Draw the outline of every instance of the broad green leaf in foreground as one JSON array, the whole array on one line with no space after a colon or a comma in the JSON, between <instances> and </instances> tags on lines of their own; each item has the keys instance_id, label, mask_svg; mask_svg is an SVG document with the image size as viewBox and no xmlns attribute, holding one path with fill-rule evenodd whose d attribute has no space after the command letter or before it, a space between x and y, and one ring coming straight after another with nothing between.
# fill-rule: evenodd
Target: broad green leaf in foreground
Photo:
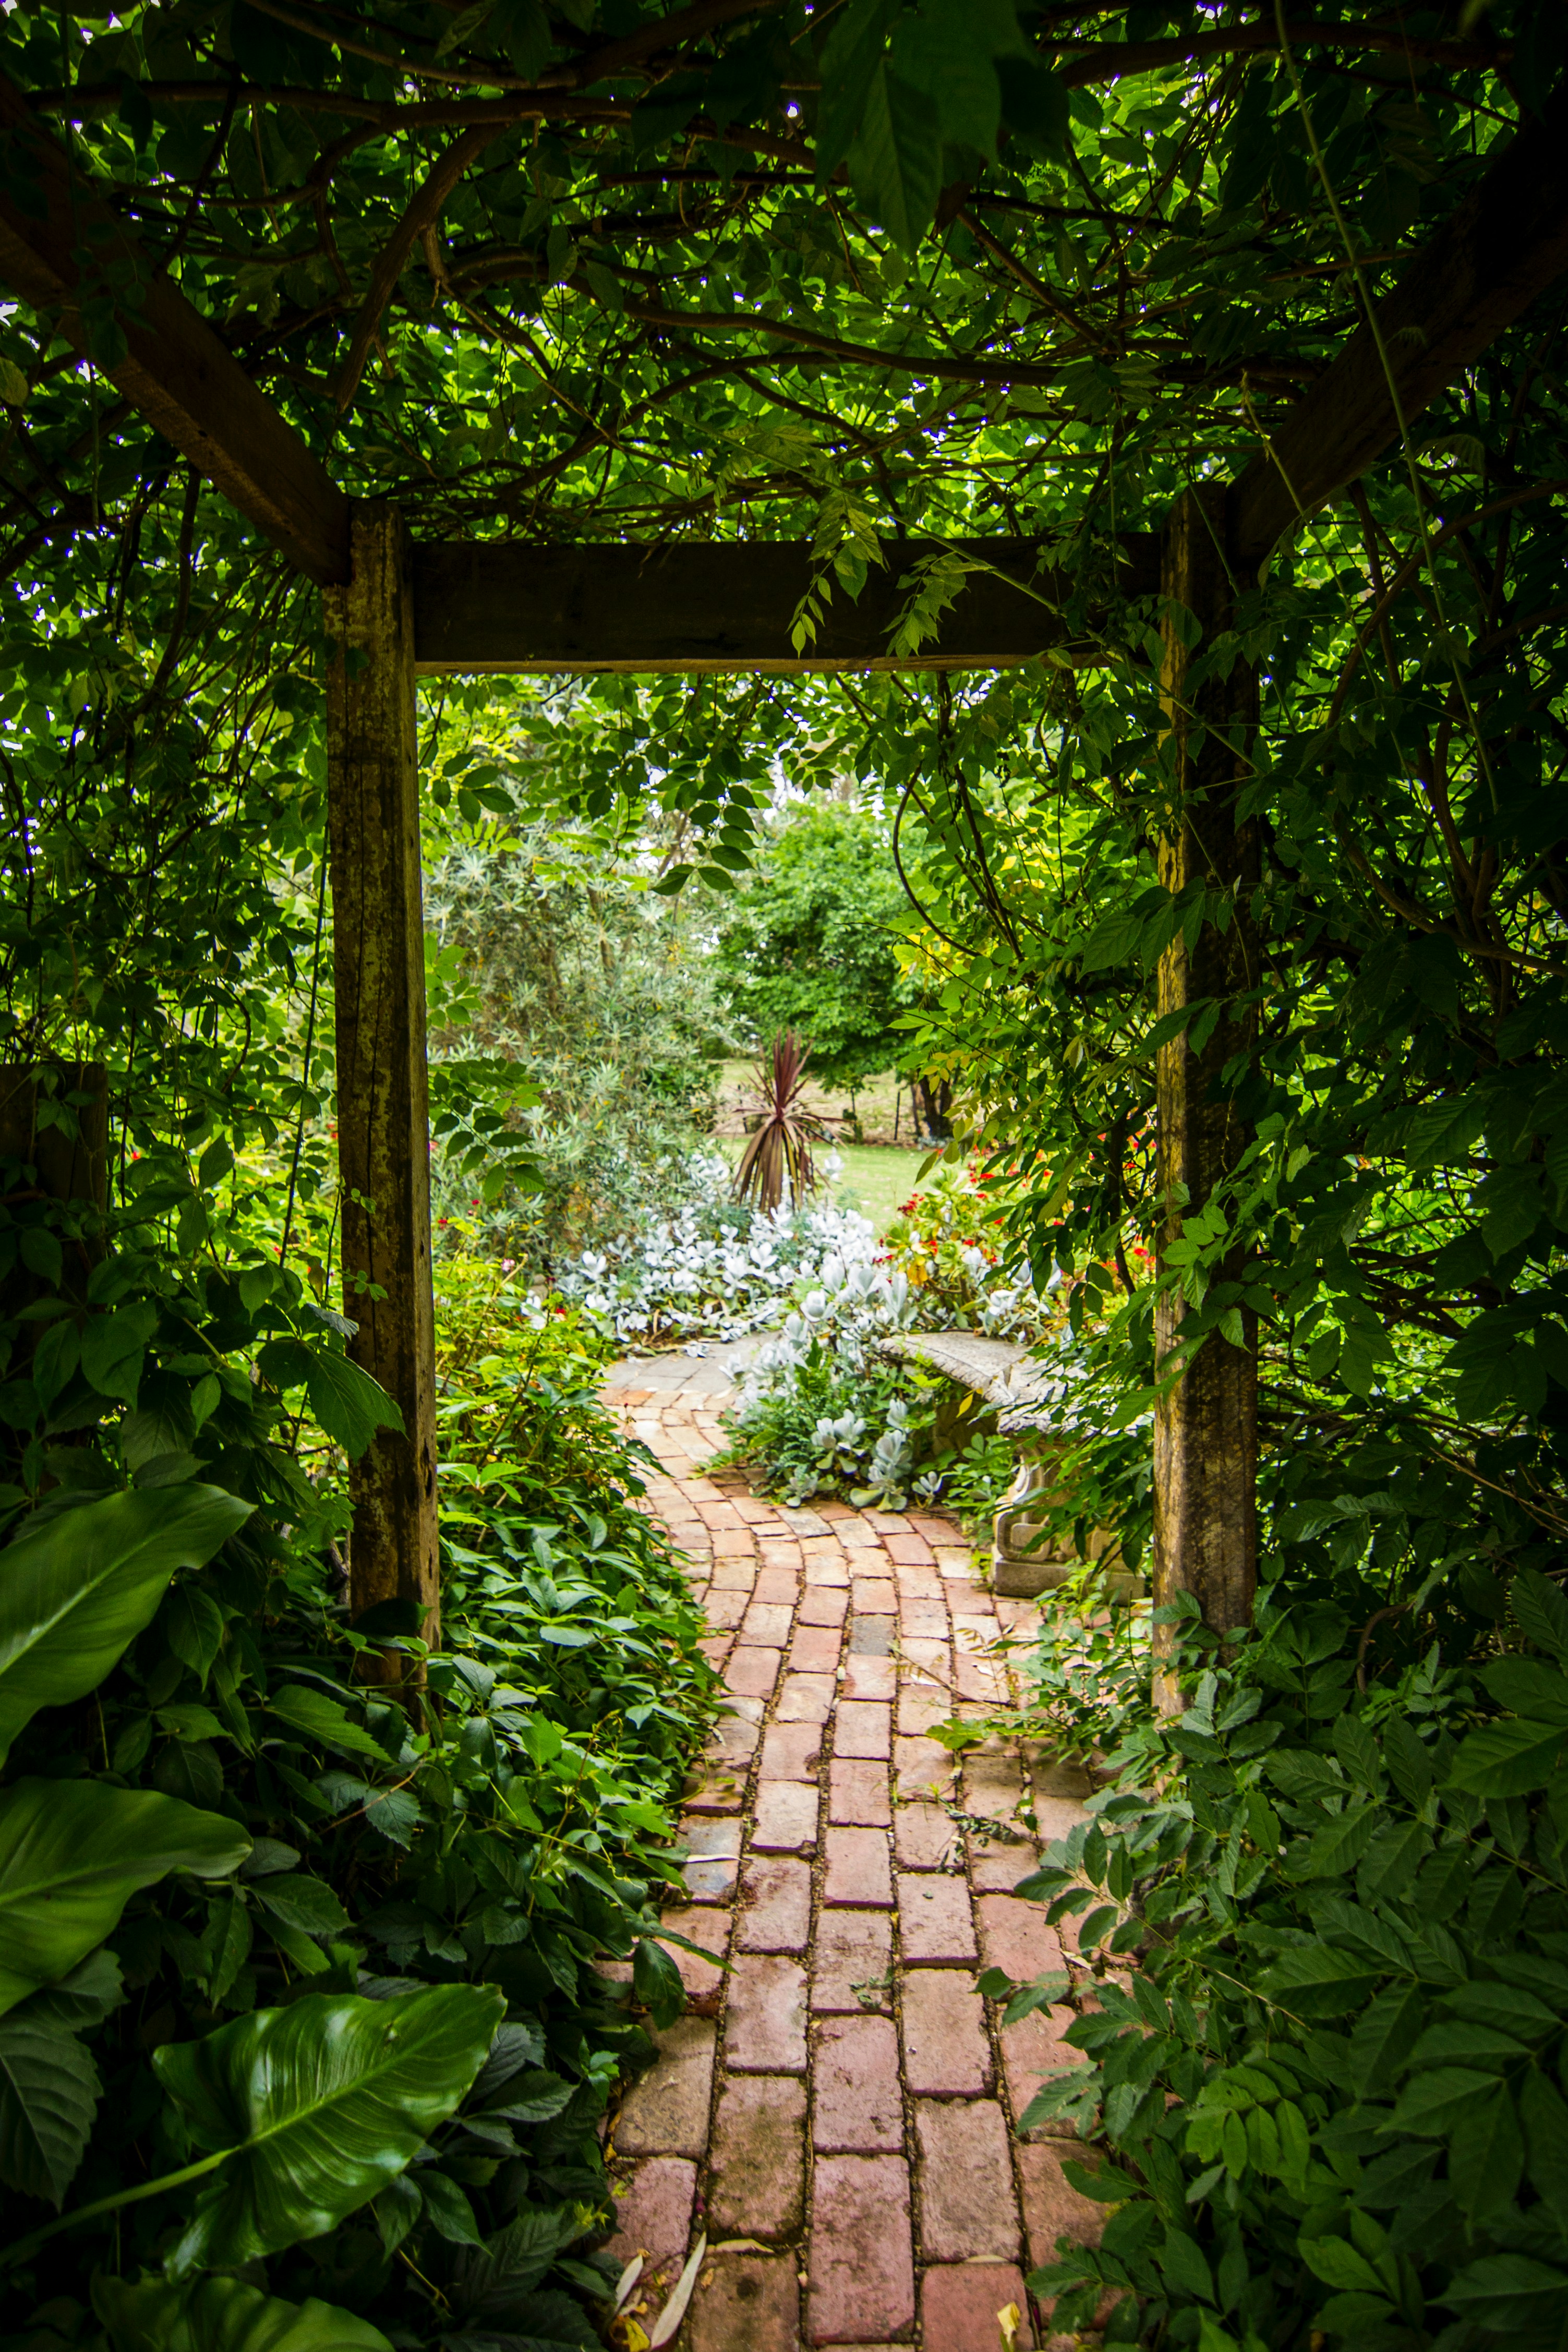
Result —
<instances>
[{"instance_id":1,"label":"broad green leaf in foreground","mask_svg":"<svg viewBox=\"0 0 1568 2352\"><path fill-rule=\"evenodd\" d=\"M431 2131L454 2111L479 2072L504 2011L504 1998L495 1990L450 1985L390 2002L324 1994L301 1997L285 2009L244 2017L194 2043L164 2047L153 2060L161 2082L180 2105L197 2147L227 2152L170 2261L174 2274L184 2275L202 2264L237 2264L327 2231L375 2195L405 2167Z\"/></svg>"},{"instance_id":2,"label":"broad green leaf in foreground","mask_svg":"<svg viewBox=\"0 0 1568 2352\"><path fill-rule=\"evenodd\" d=\"M151 1621L175 1571L202 1566L251 1515L253 1507L215 1486L187 1485L116 1494L49 1520L4 1549L0 1560L0 1764L21 1728L39 1708L68 1703L93 1688L114 1665L132 1638Z\"/></svg>"},{"instance_id":3,"label":"broad green leaf in foreground","mask_svg":"<svg viewBox=\"0 0 1568 2352\"><path fill-rule=\"evenodd\" d=\"M234 2277L216 2277L181 2286L155 2279L137 2283L101 2277L93 2284L92 2304L117 2352L392 2352L386 2336L361 2316L312 2298L299 2305L273 2296Z\"/></svg>"},{"instance_id":4,"label":"broad green leaf in foreground","mask_svg":"<svg viewBox=\"0 0 1568 2352\"><path fill-rule=\"evenodd\" d=\"M58 2209L85 2152L101 2088L91 2056L73 2033L36 2021L26 2013L0 2022L0 2180L25 2196L52 2201Z\"/></svg>"},{"instance_id":5,"label":"broad green leaf in foreground","mask_svg":"<svg viewBox=\"0 0 1568 2352\"><path fill-rule=\"evenodd\" d=\"M153 1791L119 1790L99 1782L26 1780L0 1793L0 2012L35 1990L63 1977L111 1931L131 1895L179 1868L212 1878L234 1871L250 1851L250 1836L232 1821Z\"/></svg>"},{"instance_id":6,"label":"broad green leaf in foreground","mask_svg":"<svg viewBox=\"0 0 1568 2352\"><path fill-rule=\"evenodd\" d=\"M261 1374L284 1391L306 1386L312 1412L324 1431L355 1458L363 1453L380 1427L401 1431L404 1423L399 1407L370 1375L348 1358L289 1337L270 1341L257 1359Z\"/></svg>"}]
</instances>

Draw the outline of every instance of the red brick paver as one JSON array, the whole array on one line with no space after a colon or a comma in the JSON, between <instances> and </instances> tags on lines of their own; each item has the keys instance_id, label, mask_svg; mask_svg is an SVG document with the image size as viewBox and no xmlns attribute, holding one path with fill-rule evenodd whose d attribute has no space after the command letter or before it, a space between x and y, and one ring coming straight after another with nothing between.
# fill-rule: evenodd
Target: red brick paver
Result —
<instances>
[{"instance_id":1,"label":"red brick paver","mask_svg":"<svg viewBox=\"0 0 1568 2352\"><path fill-rule=\"evenodd\" d=\"M1029 1604L994 1604L956 1527L934 1515L858 1512L837 1501L792 1511L702 1475L719 1443L727 1375L718 1364L665 1359L613 1374L607 1393L662 1463L644 1504L685 1549L730 1704L684 1802L687 1896L665 1924L714 1957L669 1945L692 2003L612 2117L607 2147L619 2200L612 2252L648 2261L633 2307L648 2334L699 2230L710 2249L677 2346L698 2352L999 2352L998 2312L1017 2304L1021 2348L1051 2340L1049 2310L1029 2303L1023 2271L1054 2259L1058 2236L1092 2242L1107 2212L1067 2181L1061 2162L1079 2150L1054 2122L1022 2143L1015 2126L1043 2074L1083 2060L1062 2038L1070 2012L1044 2010L1005 2032L975 1981L984 1965L1035 1977L1061 1968L1060 1945L1041 1907L1011 1893L1037 1859L1024 1810L1032 1797L1038 1836L1058 1837L1080 1815L1088 1784L1068 1767L1026 1762L1013 1744L991 1740L959 1761L929 1733L959 1706L1008 1703L999 1631L1030 1622ZM625 1982L630 1965L601 1961L607 1980Z\"/></svg>"}]
</instances>

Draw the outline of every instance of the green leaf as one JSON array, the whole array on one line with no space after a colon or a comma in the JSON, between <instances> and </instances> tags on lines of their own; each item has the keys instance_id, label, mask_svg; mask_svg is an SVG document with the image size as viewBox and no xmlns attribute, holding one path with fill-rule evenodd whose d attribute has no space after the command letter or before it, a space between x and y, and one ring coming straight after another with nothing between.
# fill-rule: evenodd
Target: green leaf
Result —
<instances>
[{"instance_id":1,"label":"green leaf","mask_svg":"<svg viewBox=\"0 0 1568 2352\"><path fill-rule=\"evenodd\" d=\"M272 1340L258 1354L258 1370L281 1391L305 1387L313 1416L326 1434L342 1445L352 1458L363 1454L380 1428L404 1429L401 1410L372 1377L346 1356L287 1337Z\"/></svg>"},{"instance_id":2,"label":"green leaf","mask_svg":"<svg viewBox=\"0 0 1568 2352\"><path fill-rule=\"evenodd\" d=\"M1082 950L1080 964L1084 974L1121 965L1132 955L1144 927L1142 919L1129 910L1121 909L1104 919L1090 934Z\"/></svg>"},{"instance_id":3,"label":"green leaf","mask_svg":"<svg viewBox=\"0 0 1568 2352\"><path fill-rule=\"evenodd\" d=\"M1485 2256L1452 2277L1443 2291L1443 2303L1477 2326L1497 2333L1535 2327L1557 2318L1568 2305L1568 2271L1553 2268L1519 2253Z\"/></svg>"},{"instance_id":4,"label":"green leaf","mask_svg":"<svg viewBox=\"0 0 1568 2352\"><path fill-rule=\"evenodd\" d=\"M350 1717L345 1708L322 1693L302 1685L291 1684L279 1688L267 1700L268 1711L310 1739L340 1753L364 1756L384 1765L390 1759L379 1740Z\"/></svg>"},{"instance_id":5,"label":"green leaf","mask_svg":"<svg viewBox=\"0 0 1568 2352\"><path fill-rule=\"evenodd\" d=\"M524 2208L509 2225L477 2250L458 2256L454 2266L454 2304L469 2324L508 2324L515 2297L536 2287L566 2248L584 2233L582 2210L569 2205L557 2209Z\"/></svg>"},{"instance_id":6,"label":"green leaf","mask_svg":"<svg viewBox=\"0 0 1568 2352\"><path fill-rule=\"evenodd\" d=\"M490 28L518 74L527 82L533 82L550 55L552 40L547 13L541 0L500 0L490 18Z\"/></svg>"},{"instance_id":7,"label":"green leaf","mask_svg":"<svg viewBox=\"0 0 1568 2352\"><path fill-rule=\"evenodd\" d=\"M1568 1727L1511 1718L1474 1731L1462 1741L1451 1769L1451 1780L1460 1788L1483 1796L1526 1795L1544 1786L1552 1776L1568 1738Z\"/></svg>"},{"instance_id":8,"label":"green leaf","mask_svg":"<svg viewBox=\"0 0 1568 2352\"><path fill-rule=\"evenodd\" d=\"M160 1612L161 1626L173 1654L194 1672L203 1686L223 1643L224 1614L210 1595L195 1584L180 1583L170 1591Z\"/></svg>"},{"instance_id":9,"label":"green leaf","mask_svg":"<svg viewBox=\"0 0 1568 2352\"><path fill-rule=\"evenodd\" d=\"M1461 2210L1473 2226L1506 2209L1511 2202L1524 2169L1526 2147L1509 2086L1499 2082L1480 2105L1472 2105L1452 2132L1449 2147L1448 2173Z\"/></svg>"},{"instance_id":10,"label":"green leaf","mask_svg":"<svg viewBox=\"0 0 1568 2352\"><path fill-rule=\"evenodd\" d=\"M284 1873L253 1882L252 1892L262 1908L289 1926L311 1935L336 1935L349 1928L351 1921L337 1895L326 1884L303 1873Z\"/></svg>"},{"instance_id":11,"label":"green leaf","mask_svg":"<svg viewBox=\"0 0 1568 2352\"><path fill-rule=\"evenodd\" d=\"M1324 2331L1345 2337L1351 2343L1377 2340L1369 2333L1394 2316L1394 2307L1384 2294L1345 2293L1333 2295L1314 2314L1314 2333Z\"/></svg>"},{"instance_id":12,"label":"green leaf","mask_svg":"<svg viewBox=\"0 0 1568 2352\"><path fill-rule=\"evenodd\" d=\"M875 76L882 65L888 30L900 13L900 0L851 0L834 25L821 58L822 95L819 102L815 154L818 186L825 187L854 142Z\"/></svg>"},{"instance_id":13,"label":"green leaf","mask_svg":"<svg viewBox=\"0 0 1568 2352\"><path fill-rule=\"evenodd\" d=\"M1387 2286L1369 2262L1347 2241L1332 2236L1299 2239L1298 2251L1309 2269L1325 2284L1339 2290L1385 2295Z\"/></svg>"},{"instance_id":14,"label":"green leaf","mask_svg":"<svg viewBox=\"0 0 1568 2352\"><path fill-rule=\"evenodd\" d=\"M157 1308L144 1300L89 1319L82 1332L80 1352L81 1369L89 1382L101 1394L133 1405L141 1380L143 1352L157 1326Z\"/></svg>"},{"instance_id":15,"label":"green leaf","mask_svg":"<svg viewBox=\"0 0 1568 2352\"><path fill-rule=\"evenodd\" d=\"M536 2124L550 2121L563 2111L573 2095L573 2085L567 2080L543 2068L528 2067L509 2080L503 2098L489 2103L485 2111L501 2119L522 2124Z\"/></svg>"},{"instance_id":16,"label":"green leaf","mask_svg":"<svg viewBox=\"0 0 1568 2352\"><path fill-rule=\"evenodd\" d=\"M1300 1879L1345 1876L1362 1859L1380 1822L1379 1809L1374 1805L1364 1805L1342 1815L1310 1838L1303 1850L1291 1857L1291 1875Z\"/></svg>"},{"instance_id":17,"label":"green leaf","mask_svg":"<svg viewBox=\"0 0 1568 2352\"><path fill-rule=\"evenodd\" d=\"M1493 2076L1467 2069L1447 2066L1417 2075L1408 2084L1394 2110L1392 2127L1422 2137L1444 2137L1490 2096L1496 2086Z\"/></svg>"},{"instance_id":18,"label":"green leaf","mask_svg":"<svg viewBox=\"0 0 1568 2352\"><path fill-rule=\"evenodd\" d=\"M1442 2007L1452 2013L1531 2043L1537 2042L1561 2024L1561 2018L1550 2006L1528 1990L1513 1985L1475 1980L1459 1986L1442 1996Z\"/></svg>"},{"instance_id":19,"label":"green leaf","mask_svg":"<svg viewBox=\"0 0 1568 2352\"><path fill-rule=\"evenodd\" d=\"M232 1821L153 1791L119 1790L97 1782L26 1780L0 1793L0 2011L8 2010L31 1992L65 1976L111 1931L131 1895L177 1868L215 1878L233 1872L250 1851L250 1837Z\"/></svg>"},{"instance_id":20,"label":"green leaf","mask_svg":"<svg viewBox=\"0 0 1568 2352\"><path fill-rule=\"evenodd\" d=\"M1258 1990L1288 2011L1308 2017L1329 2017L1362 2008L1373 1991L1382 1970L1353 1953L1321 1945L1291 1949L1258 1976Z\"/></svg>"},{"instance_id":21,"label":"green leaf","mask_svg":"<svg viewBox=\"0 0 1568 2352\"><path fill-rule=\"evenodd\" d=\"M685 2009L685 1990L677 1964L662 1946L650 1937L642 1937L636 1946L633 1956L633 1989L637 1998L649 2010L656 2026L662 2031L673 2024Z\"/></svg>"},{"instance_id":22,"label":"green leaf","mask_svg":"<svg viewBox=\"0 0 1568 2352\"><path fill-rule=\"evenodd\" d=\"M326 1434L342 1445L351 1457L356 1458L365 1451L380 1428L402 1432L405 1424L400 1408L371 1375L347 1358L331 1352L312 1350L307 1389L313 1415Z\"/></svg>"},{"instance_id":23,"label":"green leaf","mask_svg":"<svg viewBox=\"0 0 1568 2352\"><path fill-rule=\"evenodd\" d=\"M1415 2045L1425 2019L1425 2003L1415 1988L1397 1988L1379 1995L1363 2012L1352 2029L1351 2045L1358 2085L1364 2095L1374 2096L1391 2084Z\"/></svg>"},{"instance_id":24,"label":"green leaf","mask_svg":"<svg viewBox=\"0 0 1568 2352\"><path fill-rule=\"evenodd\" d=\"M1542 2073L1532 2067L1522 2075L1519 2094L1520 2111L1527 2143L1527 2168L1532 2185L1561 2215L1568 2215L1568 2105Z\"/></svg>"},{"instance_id":25,"label":"green leaf","mask_svg":"<svg viewBox=\"0 0 1568 2352\"><path fill-rule=\"evenodd\" d=\"M25 2196L52 2201L58 2210L86 2150L101 2087L91 2057L75 2035L20 2014L0 2021L0 2180Z\"/></svg>"},{"instance_id":26,"label":"green leaf","mask_svg":"<svg viewBox=\"0 0 1568 2352\"><path fill-rule=\"evenodd\" d=\"M438 2234L450 2243L478 2247L483 2242L469 2200L458 2182L432 2167L422 2168L417 2178L426 2214Z\"/></svg>"},{"instance_id":27,"label":"green leaf","mask_svg":"<svg viewBox=\"0 0 1568 2352\"><path fill-rule=\"evenodd\" d=\"M175 2276L205 2265L234 2266L334 2228L402 2172L432 2130L453 2113L477 2074L504 2013L504 1997L493 1989L450 1985L384 2003L345 1995L304 1995L284 2008L239 2019L194 2044L168 2045L153 2054L154 2071L181 2108L196 2146L225 2152L225 2161L201 2199L169 2263Z\"/></svg>"},{"instance_id":28,"label":"green leaf","mask_svg":"<svg viewBox=\"0 0 1568 2352\"><path fill-rule=\"evenodd\" d=\"M871 215L902 250L913 254L932 218L940 185L941 131L934 101L879 65L872 78L849 158L850 173L858 194Z\"/></svg>"},{"instance_id":29,"label":"green leaf","mask_svg":"<svg viewBox=\"0 0 1568 2352\"><path fill-rule=\"evenodd\" d=\"M1526 1637L1568 1664L1568 1601L1552 1582L1535 1569L1526 1569L1514 1577L1509 1588L1510 1604Z\"/></svg>"},{"instance_id":30,"label":"green leaf","mask_svg":"<svg viewBox=\"0 0 1568 2352\"><path fill-rule=\"evenodd\" d=\"M233 2277L214 2277L185 2286L153 2278L138 2283L99 2276L92 2284L93 2310L108 2331L115 2352L392 2352L387 2337L363 2317L314 2299L296 2305Z\"/></svg>"},{"instance_id":31,"label":"green leaf","mask_svg":"<svg viewBox=\"0 0 1568 2352\"><path fill-rule=\"evenodd\" d=\"M1481 1679L1489 1695L1503 1707L1519 1716L1531 1717L1541 1723L1568 1726L1568 1673L1537 1659L1511 1655L1496 1661L1482 1670Z\"/></svg>"},{"instance_id":32,"label":"green leaf","mask_svg":"<svg viewBox=\"0 0 1568 2352\"><path fill-rule=\"evenodd\" d=\"M1194 2239L1184 2231L1169 2229L1163 2249L1156 2258L1168 2280L1190 2295L1194 2294L1213 2303L1214 2286L1208 2265Z\"/></svg>"},{"instance_id":33,"label":"green leaf","mask_svg":"<svg viewBox=\"0 0 1568 2352\"><path fill-rule=\"evenodd\" d=\"M894 74L932 101L944 141L968 147L994 163L1001 111L1001 92L988 35L1004 30L1008 48L1021 49L1016 16L1011 8L987 0L931 0L918 16L903 16L896 26L889 58Z\"/></svg>"},{"instance_id":34,"label":"green leaf","mask_svg":"<svg viewBox=\"0 0 1568 2352\"><path fill-rule=\"evenodd\" d=\"M1069 94L1058 73L1034 59L1005 58L999 59L997 68L1004 116L1010 129L1045 155L1055 158L1064 154L1070 134Z\"/></svg>"},{"instance_id":35,"label":"green leaf","mask_svg":"<svg viewBox=\"0 0 1568 2352\"><path fill-rule=\"evenodd\" d=\"M114 1495L25 1531L0 1554L0 1763L24 1725L42 1707L67 1704L92 1689L111 1670L132 1640L151 1621L175 1571L202 1566L251 1515L254 1507L213 1486L190 1486Z\"/></svg>"},{"instance_id":36,"label":"green leaf","mask_svg":"<svg viewBox=\"0 0 1568 2352\"><path fill-rule=\"evenodd\" d=\"M119 1961L112 1952L101 1948L92 1953L65 1978L31 1997L26 2007L15 2014L32 2022L46 2023L74 2033L98 2026L126 1997Z\"/></svg>"},{"instance_id":37,"label":"green leaf","mask_svg":"<svg viewBox=\"0 0 1568 2352\"><path fill-rule=\"evenodd\" d=\"M1454 2063L1495 2072L1528 2055L1524 2046L1511 2035L1469 2020L1445 2020L1428 2028L1420 2037L1411 2054L1413 2066L1419 2069Z\"/></svg>"}]
</instances>

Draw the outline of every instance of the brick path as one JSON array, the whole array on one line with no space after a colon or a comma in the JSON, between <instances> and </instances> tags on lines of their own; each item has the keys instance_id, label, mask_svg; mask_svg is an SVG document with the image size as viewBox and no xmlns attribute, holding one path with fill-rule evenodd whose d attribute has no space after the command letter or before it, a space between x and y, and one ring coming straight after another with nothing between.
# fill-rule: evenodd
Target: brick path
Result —
<instances>
[{"instance_id":1,"label":"brick path","mask_svg":"<svg viewBox=\"0 0 1568 2352\"><path fill-rule=\"evenodd\" d=\"M710 2249L679 2342L692 2352L798 2352L798 2347L924 2346L926 2352L999 2352L998 2310L1025 2301L1022 2271L1051 2258L1058 2234L1089 2235L1104 2214L1062 2178L1060 2138L1018 2142L1012 2126L1044 2073L1075 2058L1039 2015L1002 2032L974 1979L989 1964L1031 1978L1060 1963L1043 1910L1008 1892L1035 1859L1033 1843L990 1838L965 1823L1013 1824L1032 1796L1038 1836L1059 1836L1081 1812L1082 1777L995 1745L969 1751L961 1771L927 1731L959 1702L1005 1698L1005 1671L986 1647L1034 1606L991 1598L954 1527L938 1517L855 1511L835 1502L792 1511L704 1476L731 1381L724 1362L675 1358L616 1368L606 1398L660 1458L648 1503L688 1554L731 1700L685 1822L689 1905L668 1916L676 1931L731 1962L727 1973L671 1946L692 1999L653 2068L629 2089L612 2126L613 2171L626 2190L613 2252L648 2256L638 2318L649 2329L700 2230Z\"/></svg>"}]
</instances>

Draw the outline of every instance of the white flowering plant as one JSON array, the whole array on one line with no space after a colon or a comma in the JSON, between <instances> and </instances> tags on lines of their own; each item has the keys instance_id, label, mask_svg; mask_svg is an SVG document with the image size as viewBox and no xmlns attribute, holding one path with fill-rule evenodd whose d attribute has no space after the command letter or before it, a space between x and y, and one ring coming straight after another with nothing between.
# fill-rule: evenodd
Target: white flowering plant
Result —
<instances>
[{"instance_id":1,"label":"white flowering plant","mask_svg":"<svg viewBox=\"0 0 1568 2352\"><path fill-rule=\"evenodd\" d=\"M972 1171L941 1174L931 1200L907 1204L885 1246L836 1248L822 1258L815 1283L798 1285L789 1310L747 1369L729 1420L735 1458L770 1486L799 1502L824 1492L843 1494L857 1504L901 1508L911 1498L957 1500L968 1516L981 1517L1010 1475L1010 1449L998 1444L954 1460L936 1456L931 1438L942 1381L915 1364L888 1360L881 1342L900 1331L964 1328L1017 1340L1035 1340L1060 1318L1056 1300L1037 1297L1024 1268L1003 1269L993 1239L997 1230Z\"/></svg>"},{"instance_id":2,"label":"white flowering plant","mask_svg":"<svg viewBox=\"0 0 1568 2352\"><path fill-rule=\"evenodd\" d=\"M697 1152L668 1170L665 1204L647 1210L623 1235L557 1265L554 1286L565 1299L579 1303L605 1335L637 1349L659 1349L703 1339L730 1339L775 1328L791 1315L797 1294L822 1285L826 1268L871 1265L878 1248L874 1229L859 1213L835 1205L824 1193L765 1212L732 1197L730 1167L719 1154ZM829 1153L821 1164L829 1186L841 1170L837 1155Z\"/></svg>"}]
</instances>

